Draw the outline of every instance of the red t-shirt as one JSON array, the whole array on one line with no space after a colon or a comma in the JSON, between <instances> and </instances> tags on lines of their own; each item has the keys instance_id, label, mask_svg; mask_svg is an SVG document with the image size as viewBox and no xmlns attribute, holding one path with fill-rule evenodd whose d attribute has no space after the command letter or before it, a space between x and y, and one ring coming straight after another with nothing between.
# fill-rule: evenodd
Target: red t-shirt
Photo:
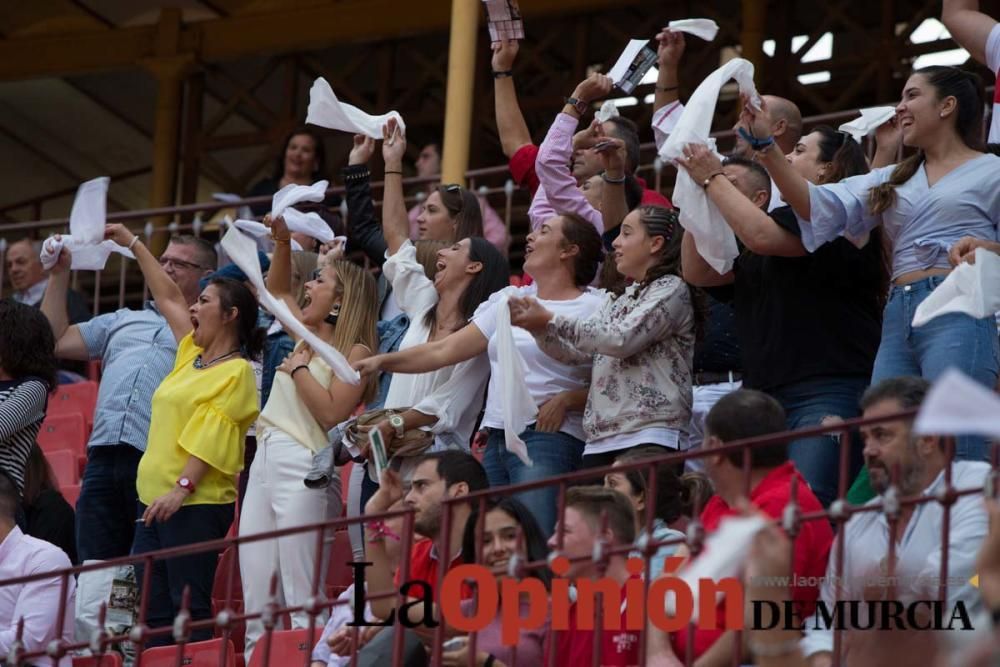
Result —
<instances>
[{"instance_id":1,"label":"red t-shirt","mask_svg":"<svg viewBox=\"0 0 1000 667\"><path fill-rule=\"evenodd\" d=\"M533 199L539 186L539 180L535 168L535 162L540 148L533 144L526 144L518 149L509 159L509 170L515 182L519 187L528 188Z\"/></svg>"},{"instance_id":2,"label":"red t-shirt","mask_svg":"<svg viewBox=\"0 0 1000 667\"><path fill-rule=\"evenodd\" d=\"M787 462L773 470L751 491L750 502L770 517L780 519L790 499L791 479L797 478L797 501L802 513L819 512L824 508L791 462ZM815 582L825 574L829 553L834 536L829 522L824 519L803 522L795 540L793 570L794 577L812 577ZM717 530L722 519L740 514L737 510L731 508L716 494L707 503L700 517L707 535ZM801 603L801 616L806 618L813 613L819 593L819 585L792 587L792 599ZM694 634L694 658L699 657L723 634L725 630L702 630L696 628ZM675 654L683 661L687 648L687 629L671 635ZM724 606L720 605L717 611L717 628L722 628L724 621Z\"/></svg>"},{"instance_id":3,"label":"red t-shirt","mask_svg":"<svg viewBox=\"0 0 1000 667\"><path fill-rule=\"evenodd\" d=\"M626 629L626 617L627 611L623 605L620 619L619 630L603 630L601 640L600 667L638 667L639 663L641 632ZM586 630L578 629L576 619L577 607L575 602L569 609L569 630L554 632L556 664L590 666L593 661L594 630ZM621 590L621 600L625 601L625 585Z\"/></svg>"},{"instance_id":4,"label":"red t-shirt","mask_svg":"<svg viewBox=\"0 0 1000 667\"><path fill-rule=\"evenodd\" d=\"M641 205L646 205L659 206L671 209L673 208L672 202L664 195L654 190L645 189L645 184L641 179L637 179L644 188L641 201Z\"/></svg>"},{"instance_id":5,"label":"red t-shirt","mask_svg":"<svg viewBox=\"0 0 1000 667\"><path fill-rule=\"evenodd\" d=\"M434 541L429 539L422 539L412 544L409 571L409 581L425 581L429 586L436 602L438 598L438 560L434 545ZM448 567L448 571L464 563L460 553L451 562ZM394 581L397 588L403 583L400 578L401 570L397 569L394 577ZM463 599L471 597L471 591L463 584Z\"/></svg>"}]
</instances>

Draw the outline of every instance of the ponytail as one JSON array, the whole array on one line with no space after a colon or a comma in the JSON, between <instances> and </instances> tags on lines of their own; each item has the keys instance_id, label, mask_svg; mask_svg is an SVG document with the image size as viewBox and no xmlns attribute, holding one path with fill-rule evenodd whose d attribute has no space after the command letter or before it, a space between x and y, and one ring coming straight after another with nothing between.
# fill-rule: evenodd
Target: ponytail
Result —
<instances>
[{"instance_id":1,"label":"ponytail","mask_svg":"<svg viewBox=\"0 0 1000 667\"><path fill-rule=\"evenodd\" d=\"M879 215L894 205L896 200L896 194L895 189L912 178L924 161L925 157L922 150L899 163L893 171L888 181L877 186L872 187L869 192L869 206L873 215Z\"/></svg>"}]
</instances>

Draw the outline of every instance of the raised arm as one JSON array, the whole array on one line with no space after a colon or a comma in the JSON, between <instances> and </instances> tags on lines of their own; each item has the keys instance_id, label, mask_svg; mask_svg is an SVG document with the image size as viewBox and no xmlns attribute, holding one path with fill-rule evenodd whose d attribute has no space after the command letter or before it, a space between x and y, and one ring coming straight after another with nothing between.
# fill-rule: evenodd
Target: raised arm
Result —
<instances>
[{"instance_id":1,"label":"raised arm","mask_svg":"<svg viewBox=\"0 0 1000 667\"><path fill-rule=\"evenodd\" d=\"M970 53L974 59L984 64L991 65L988 61L986 50L987 42L991 32L997 24L997 20L979 11L979 0L944 0L941 19L955 41Z\"/></svg>"},{"instance_id":2,"label":"raised arm","mask_svg":"<svg viewBox=\"0 0 1000 667\"><path fill-rule=\"evenodd\" d=\"M353 364L354 368L364 375L380 371L415 374L433 371L470 359L487 350L488 340L475 324L470 324L442 339L412 347L402 351L377 355Z\"/></svg>"},{"instance_id":3,"label":"raised arm","mask_svg":"<svg viewBox=\"0 0 1000 667\"><path fill-rule=\"evenodd\" d=\"M105 226L105 237L132 251L135 256L159 311L167 321L176 340L180 341L185 336L192 331L189 307L180 289L166 273L155 257L140 239L125 227L119 224L110 224Z\"/></svg>"},{"instance_id":4,"label":"raised arm","mask_svg":"<svg viewBox=\"0 0 1000 667\"><path fill-rule=\"evenodd\" d=\"M685 159L678 161L678 167L685 169L696 183L703 184L709 197L716 205L735 234L747 248L758 255L779 256L804 256L806 252L799 238L779 226L757 203L750 200L725 177L722 164L718 157L703 144L689 144L685 149Z\"/></svg>"},{"instance_id":5,"label":"raised arm","mask_svg":"<svg viewBox=\"0 0 1000 667\"><path fill-rule=\"evenodd\" d=\"M811 221L811 210L809 190L809 182L795 171L782 153L775 142L757 153L758 162L766 168L785 202L790 205L801 220ZM760 140L770 137L771 128L769 122L765 116L766 104L762 99L760 112L756 112L745 102L741 116L741 127L750 132L752 136Z\"/></svg>"},{"instance_id":6,"label":"raised arm","mask_svg":"<svg viewBox=\"0 0 1000 667\"><path fill-rule=\"evenodd\" d=\"M270 224L275 245L267 278L267 289L274 296L282 300L297 319L301 319L301 310L291 290L291 236L283 218L279 216L275 218L267 218Z\"/></svg>"},{"instance_id":7,"label":"raised arm","mask_svg":"<svg viewBox=\"0 0 1000 667\"><path fill-rule=\"evenodd\" d=\"M519 105L513 79L513 67L519 48L519 40L503 40L492 44L493 55L491 64L494 75L494 92L496 123L503 153L508 159L521 147L532 143L530 134Z\"/></svg>"},{"instance_id":8,"label":"raised arm","mask_svg":"<svg viewBox=\"0 0 1000 667\"><path fill-rule=\"evenodd\" d=\"M717 287L732 284L735 278L733 271L721 275L713 269L697 250L694 238L691 234L685 231L682 238L681 257L681 262L683 277L686 282L697 287Z\"/></svg>"},{"instance_id":9,"label":"raised arm","mask_svg":"<svg viewBox=\"0 0 1000 667\"><path fill-rule=\"evenodd\" d=\"M364 135L355 135L352 149L349 154L349 165L342 170L345 187L345 198L348 211L347 215L351 238L374 265L381 267L385 260L386 245L381 228L377 221L371 191L371 175L368 167L368 163L374 151L374 140Z\"/></svg>"},{"instance_id":10,"label":"raised arm","mask_svg":"<svg viewBox=\"0 0 1000 667\"><path fill-rule=\"evenodd\" d=\"M625 146L622 140L615 138L608 138L596 149L602 161L604 169L604 182L601 193L601 215L604 230L615 229L620 225L629 211L625 195Z\"/></svg>"},{"instance_id":11,"label":"raised arm","mask_svg":"<svg viewBox=\"0 0 1000 667\"><path fill-rule=\"evenodd\" d=\"M61 252L56 264L50 272L50 276L40 309L50 323L56 342L55 354L57 358L84 361L88 360L90 356L85 342L77 327L70 324L67 305L67 297L70 279L71 253L65 246Z\"/></svg>"},{"instance_id":12,"label":"raised arm","mask_svg":"<svg viewBox=\"0 0 1000 667\"><path fill-rule=\"evenodd\" d=\"M683 33L674 31L664 28L656 37L658 44L657 52L658 60L658 73L654 97L654 112L679 100L679 65L685 49L685 38Z\"/></svg>"},{"instance_id":13,"label":"raised arm","mask_svg":"<svg viewBox=\"0 0 1000 667\"><path fill-rule=\"evenodd\" d=\"M409 223L407 210L405 205L402 184L402 161L406 148L406 138L393 118L383 128L383 141L382 150L385 167L385 184L383 198L382 225L382 233L386 243L389 255L394 255L403 243L409 239Z\"/></svg>"}]
</instances>

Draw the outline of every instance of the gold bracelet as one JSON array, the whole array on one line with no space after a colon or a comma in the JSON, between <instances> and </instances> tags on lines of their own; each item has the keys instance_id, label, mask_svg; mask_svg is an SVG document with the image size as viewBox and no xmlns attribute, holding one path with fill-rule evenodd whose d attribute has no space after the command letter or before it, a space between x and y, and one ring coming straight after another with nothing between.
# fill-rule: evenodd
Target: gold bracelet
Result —
<instances>
[{"instance_id":1,"label":"gold bracelet","mask_svg":"<svg viewBox=\"0 0 1000 667\"><path fill-rule=\"evenodd\" d=\"M289 238L276 238L274 239L277 244L282 244L289 245L290 243L291 237L287 237Z\"/></svg>"}]
</instances>

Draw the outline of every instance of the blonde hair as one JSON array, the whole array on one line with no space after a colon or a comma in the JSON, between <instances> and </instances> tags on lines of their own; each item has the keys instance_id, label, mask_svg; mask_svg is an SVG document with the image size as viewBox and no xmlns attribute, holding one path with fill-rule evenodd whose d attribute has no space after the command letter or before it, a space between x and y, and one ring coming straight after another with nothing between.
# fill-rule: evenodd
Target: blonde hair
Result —
<instances>
[{"instance_id":1,"label":"blonde hair","mask_svg":"<svg viewBox=\"0 0 1000 667\"><path fill-rule=\"evenodd\" d=\"M308 251L296 251L291 253L292 270L291 285L295 301L302 309L305 295L305 283L309 281L318 264L318 254ZM299 281L296 284L296 275Z\"/></svg>"},{"instance_id":2,"label":"blonde hair","mask_svg":"<svg viewBox=\"0 0 1000 667\"><path fill-rule=\"evenodd\" d=\"M337 277L337 293L341 298L340 309L334 334L332 345L346 357L349 356L354 345L363 345L373 352L378 351L378 339L376 331L378 300L376 283L372 275L354 263L343 260L328 260L325 267L333 270ZM377 387L377 374L372 374L365 382L365 390L360 402L367 403L374 398Z\"/></svg>"},{"instance_id":3,"label":"blonde hair","mask_svg":"<svg viewBox=\"0 0 1000 667\"><path fill-rule=\"evenodd\" d=\"M419 240L414 243L416 252L416 259L423 267L425 275L429 280L433 281L437 271L437 255L438 251L452 244L445 241L433 240Z\"/></svg>"}]
</instances>

